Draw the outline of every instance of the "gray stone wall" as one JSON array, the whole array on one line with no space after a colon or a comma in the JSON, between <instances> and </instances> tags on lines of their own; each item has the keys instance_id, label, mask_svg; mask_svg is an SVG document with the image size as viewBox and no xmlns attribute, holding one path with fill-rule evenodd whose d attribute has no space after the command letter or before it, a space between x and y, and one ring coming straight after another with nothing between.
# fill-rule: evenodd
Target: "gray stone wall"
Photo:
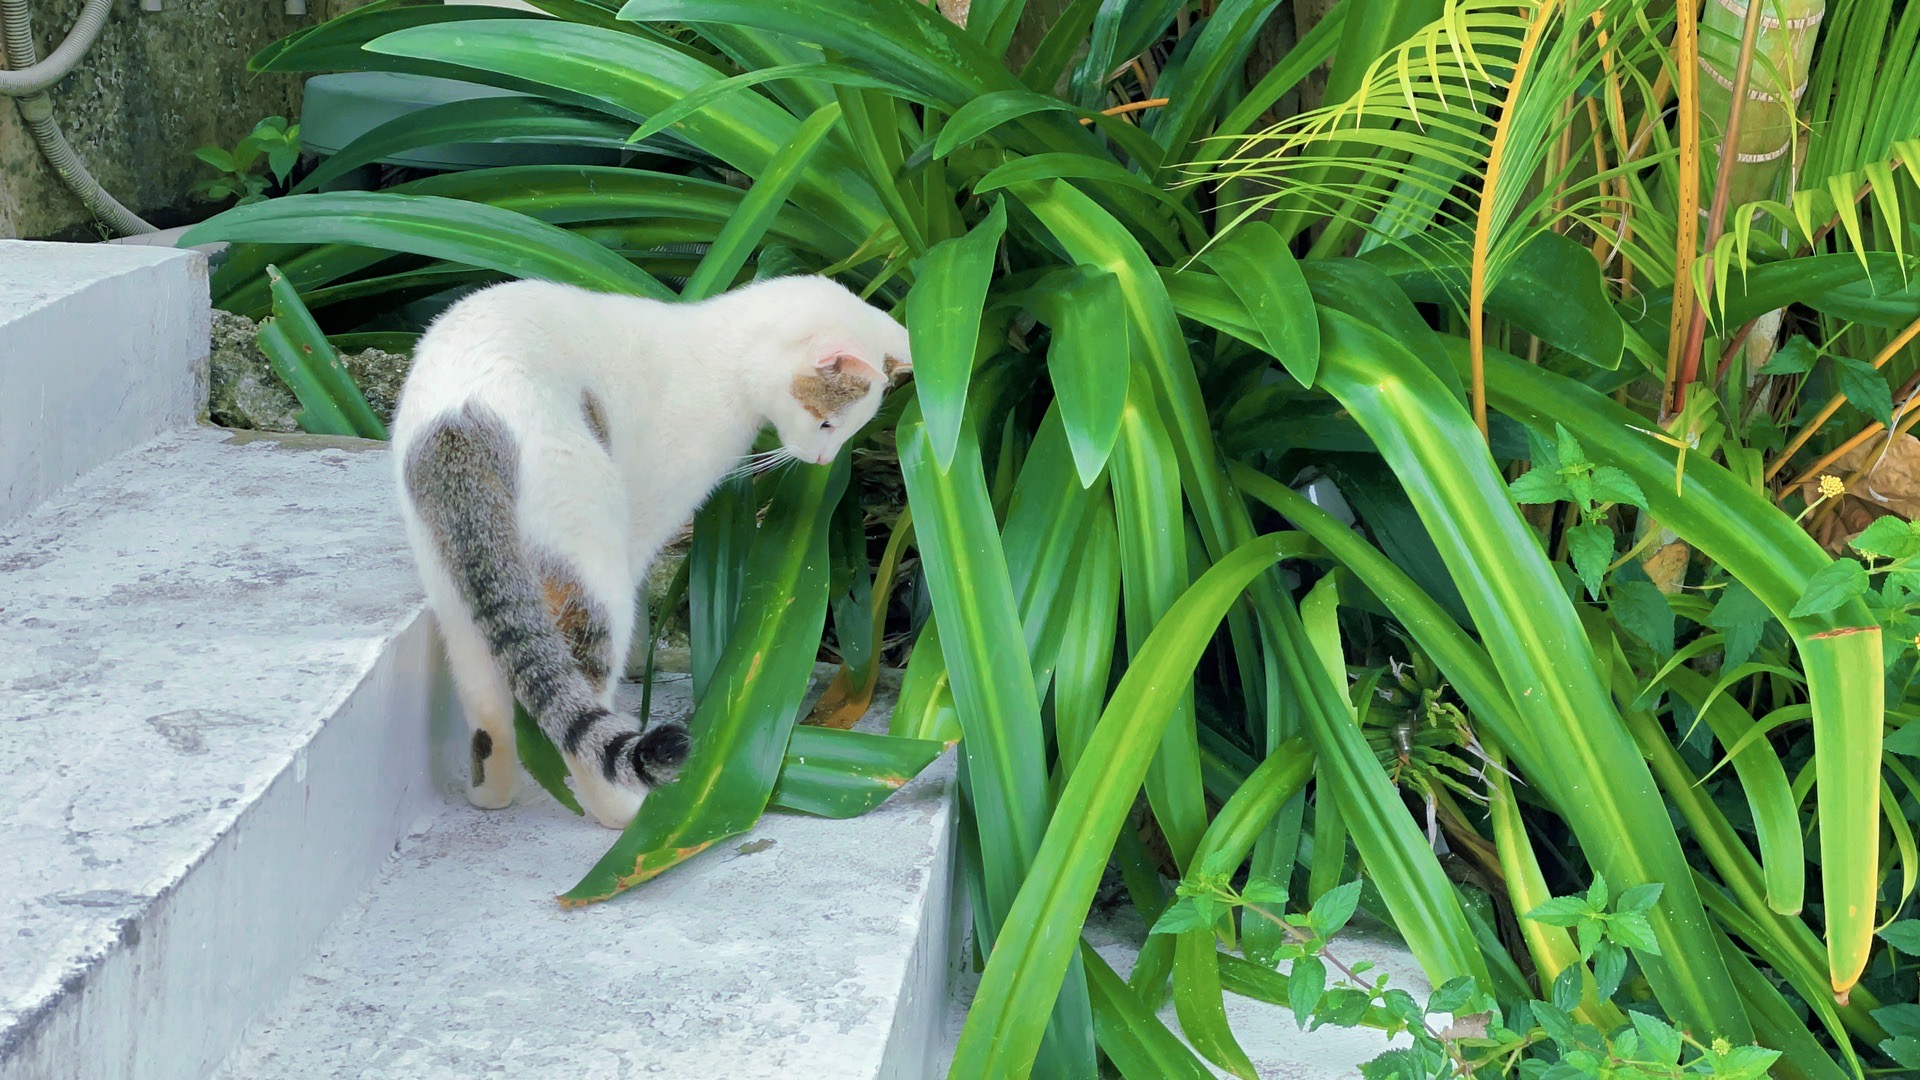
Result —
<instances>
[{"instance_id":1,"label":"gray stone wall","mask_svg":"<svg viewBox=\"0 0 1920 1080\"><path fill-rule=\"evenodd\" d=\"M114 0L113 11L95 44L78 66L51 93L58 119L81 158L111 194L162 227L205 216L211 207L191 208L190 188L209 174L191 151L210 142L231 148L261 117L298 112L301 76L249 74L245 62L259 48L330 13L328 0L309 0L307 16L286 16L281 0L164 0L161 12L141 11L137 0ZM0 238L88 239L101 235L88 213L45 162L11 101L0 97ZM43 56L52 50L71 27L82 0L32 0L34 30Z\"/></svg>"}]
</instances>

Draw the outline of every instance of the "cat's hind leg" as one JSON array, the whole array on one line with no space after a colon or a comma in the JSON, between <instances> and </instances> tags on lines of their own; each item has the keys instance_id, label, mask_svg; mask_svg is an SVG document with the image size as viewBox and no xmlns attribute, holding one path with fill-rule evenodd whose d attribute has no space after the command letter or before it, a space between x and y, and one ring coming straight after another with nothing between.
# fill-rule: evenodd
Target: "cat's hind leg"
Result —
<instances>
[{"instance_id":1,"label":"cat's hind leg","mask_svg":"<svg viewBox=\"0 0 1920 1080\"><path fill-rule=\"evenodd\" d=\"M505 675L501 672L480 632L462 612L457 611L440 621L457 692L469 725L469 769L466 792L471 805L484 809L501 809L511 804L518 780L519 768L514 722L514 697Z\"/></svg>"}]
</instances>

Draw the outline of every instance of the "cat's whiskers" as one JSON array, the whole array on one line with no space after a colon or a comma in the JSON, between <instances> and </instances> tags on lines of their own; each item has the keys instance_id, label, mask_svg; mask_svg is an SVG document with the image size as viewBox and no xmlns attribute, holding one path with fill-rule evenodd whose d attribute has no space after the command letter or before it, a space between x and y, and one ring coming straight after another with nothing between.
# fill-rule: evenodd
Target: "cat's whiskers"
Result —
<instances>
[{"instance_id":1,"label":"cat's whiskers","mask_svg":"<svg viewBox=\"0 0 1920 1080\"><path fill-rule=\"evenodd\" d=\"M783 447L772 450L751 454L745 457L727 474L726 479L732 479L755 476L768 472L797 460L789 451Z\"/></svg>"}]
</instances>

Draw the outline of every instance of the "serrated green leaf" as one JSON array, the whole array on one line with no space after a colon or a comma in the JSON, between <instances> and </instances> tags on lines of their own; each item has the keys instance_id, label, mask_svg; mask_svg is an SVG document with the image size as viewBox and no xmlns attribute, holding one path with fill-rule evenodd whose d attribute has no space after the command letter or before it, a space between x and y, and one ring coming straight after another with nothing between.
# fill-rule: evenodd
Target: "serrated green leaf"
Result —
<instances>
[{"instance_id":1,"label":"serrated green leaf","mask_svg":"<svg viewBox=\"0 0 1920 1080\"><path fill-rule=\"evenodd\" d=\"M1879 1044L1880 1048L1899 1065L1910 1068L1920 1068L1920 1037L1908 1036L1903 1035L1888 1039Z\"/></svg>"},{"instance_id":2,"label":"serrated green leaf","mask_svg":"<svg viewBox=\"0 0 1920 1080\"><path fill-rule=\"evenodd\" d=\"M1892 426L1892 392L1883 374L1870 363L1852 358L1836 356L1836 375L1839 389L1848 402L1884 426Z\"/></svg>"},{"instance_id":3,"label":"serrated green leaf","mask_svg":"<svg viewBox=\"0 0 1920 1080\"><path fill-rule=\"evenodd\" d=\"M1283 909L1288 900L1288 891L1276 882L1264 879L1254 879L1249 881L1241 895L1245 902L1259 905L1276 913Z\"/></svg>"},{"instance_id":4,"label":"serrated green leaf","mask_svg":"<svg viewBox=\"0 0 1920 1080\"><path fill-rule=\"evenodd\" d=\"M1729 669L1746 663L1757 647L1772 616L1766 605L1743 583L1736 580L1729 582L1705 620L1707 625L1725 634L1725 666Z\"/></svg>"},{"instance_id":5,"label":"serrated green leaf","mask_svg":"<svg viewBox=\"0 0 1920 1080\"><path fill-rule=\"evenodd\" d=\"M1589 464L1583 448L1571 433L1563 426L1556 423L1556 446L1560 469L1570 469Z\"/></svg>"},{"instance_id":6,"label":"serrated green leaf","mask_svg":"<svg viewBox=\"0 0 1920 1080\"><path fill-rule=\"evenodd\" d=\"M1618 989L1626 969L1627 957L1623 948L1611 941L1602 941L1595 949L1592 958L1596 997L1603 1002L1610 999ZM1578 970L1577 965L1567 970Z\"/></svg>"},{"instance_id":7,"label":"serrated green leaf","mask_svg":"<svg viewBox=\"0 0 1920 1080\"><path fill-rule=\"evenodd\" d=\"M1510 483L1509 490L1514 501L1519 504L1544 504L1573 499L1573 495L1564 478L1557 470L1545 465L1538 465Z\"/></svg>"},{"instance_id":8,"label":"serrated green leaf","mask_svg":"<svg viewBox=\"0 0 1920 1080\"><path fill-rule=\"evenodd\" d=\"M1150 932L1154 934L1173 934L1195 929L1204 929L1213 926L1213 920L1204 915L1194 897L1182 897L1166 909L1155 923Z\"/></svg>"},{"instance_id":9,"label":"serrated green leaf","mask_svg":"<svg viewBox=\"0 0 1920 1080\"><path fill-rule=\"evenodd\" d=\"M1892 923L1879 931L1878 935L1890 945L1901 952L1911 956L1920 956L1920 920L1903 920Z\"/></svg>"},{"instance_id":10,"label":"serrated green leaf","mask_svg":"<svg viewBox=\"0 0 1920 1080\"><path fill-rule=\"evenodd\" d=\"M1428 1013L1454 1014L1463 1008L1478 992L1476 981L1470 976L1458 976L1436 989L1429 998L1426 1008Z\"/></svg>"},{"instance_id":11,"label":"serrated green leaf","mask_svg":"<svg viewBox=\"0 0 1920 1080\"><path fill-rule=\"evenodd\" d=\"M1599 599L1603 579L1614 554L1615 542L1612 528L1603 521L1573 526L1568 531L1569 554L1575 569L1593 599Z\"/></svg>"},{"instance_id":12,"label":"serrated green leaf","mask_svg":"<svg viewBox=\"0 0 1920 1080\"><path fill-rule=\"evenodd\" d=\"M1818 355L1817 350L1804 336L1795 335L1761 366L1756 374L1769 376L1778 375L1801 374L1811 370Z\"/></svg>"},{"instance_id":13,"label":"serrated green leaf","mask_svg":"<svg viewBox=\"0 0 1920 1080\"><path fill-rule=\"evenodd\" d=\"M1659 943L1654 936L1646 915L1638 912L1625 912L1610 916L1607 921L1607 933L1613 940L1626 947L1656 955L1660 952Z\"/></svg>"},{"instance_id":14,"label":"serrated green leaf","mask_svg":"<svg viewBox=\"0 0 1920 1080\"><path fill-rule=\"evenodd\" d=\"M1572 927L1588 916L1589 908L1584 898L1575 896L1553 897L1525 914L1525 918L1551 926Z\"/></svg>"},{"instance_id":15,"label":"serrated green leaf","mask_svg":"<svg viewBox=\"0 0 1920 1080\"><path fill-rule=\"evenodd\" d=\"M1883 1007L1873 1011L1872 1016L1890 1035L1920 1037L1920 1004L1904 1003Z\"/></svg>"},{"instance_id":16,"label":"serrated green leaf","mask_svg":"<svg viewBox=\"0 0 1920 1080\"><path fill-rule=\"evenodd\" d=\"M1314 1009L1318 1006L1324 993L1326 980L1326 967L1318 955L1306 955L1295 960L1289 972L1288 987L1289 1005L1300 1028L1305 1029Z\"/></svg>"},{"instance_id":17,"label":"serrated green leaf","mask_svg":"<svg viewBox=\"0 0 1920 1080\"><path fill-rule=\"evenodd\" d=\"M1884 738L1883 751L1909 757L1920 758L1920 722L1910 722Z\"/></svg>"},{"instance_id":18,"label":"serrated green leaf","mask_svg":"<svg viewBox=\"0 0 1920 1080\"><path fill-rule=\"evenodd\" d=\"M1630 1020L1643 1043L1651 1061L1662 1064L1678 1064L1683 1045L1681 1035L1673 1026L1658 1018L1640 1011L1629 1012Z\"/></svg>"},{"instance_id":19,"label":"serrated green leaf","mask_svg":"<svg viewBox=\"0 0 1920 1080\"><path fill-rule=\"evenodd\" d=\"M1313 905L1309 915L1309 920L1315 931L1322 938L1331 937L1342 929L1351 918L1356 908L1362 884L1358 879L1328 890Z\"/></svg>"},{"instance_id":20,"label":"serrated green leaf","mask_svg":"<svg viewBox=\"0 0 1920 1080\"><path fill-rule=\"evenodd\" d=\"M1645 913L1651 910L1664 890L1664 883L1649 882L1623 890L1615 905L1617 911Z\"/></svg>"},{"instance_id":21,"label":"serrated green leaf","mask_svg":"<svg viewBox=\"0 0 1920 1080\"><path fill-rule=\"evenodd\" d=\"M1551 987L1551 995L1553 1006L1569 1013L1579 1005L1583 992L1584 980L1581 966L1576 964L1565 967L1555 979Z\"/></svg>"},{"instance_id":22,"label":"serrated green leaf","mask_svg":"<svg viewBox=\"0 0 1920 1080\"><path fill-rule=\"evenodd\" d=\"M1907 558L1920 553L1920 534L1911 523L1893 515L1876 518L1866 529L1849 541L1849 546L1862 554L1881 558L1894 559Z\"/></svg>"},{"instance_id":23,"label":"serrated green leaf","mask_svg":"<svg viewBox=\"0 0 1920 1080\"><path fill-rule=\"evenodd\" d=\"M1850 557L1835 561L1811 576L1800 598L1789 613L1791 618L1800 618L1829 612L1866 593L1870 585L1870 579L1863 565Z\"/></svg>"},{"instance_id":24,"label":"serrated green leaf","mask_svg":"<svg viewBox=\"0 0 1920 1080\"><path fill-rule=\"evenodd\" d=\"M1625 504L1645 508L1645 496L1638 484L1624 471L1613 466L1596 466L1592 473L1592 494L1596 502Z\"/></svg>"},{"instance_id":25,"label":"serrated green leaf","mask_svg":"<svg viewBox=\"0 0 1920 1080\"><path fill-rule=\"evenodd\" d=\"M1673 653L1676 624L1674 613L1665 595L1649 581L1620 582L1617 578L1610 592L1610 610L1619 626L1650 647L1663 660Z\"/></svg>"}]
</instances>

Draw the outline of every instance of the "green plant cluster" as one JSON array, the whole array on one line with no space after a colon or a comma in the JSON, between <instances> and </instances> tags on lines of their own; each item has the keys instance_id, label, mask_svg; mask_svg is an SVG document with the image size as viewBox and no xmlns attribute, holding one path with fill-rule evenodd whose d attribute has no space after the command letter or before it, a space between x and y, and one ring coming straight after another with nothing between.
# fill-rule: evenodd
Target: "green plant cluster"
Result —
<instances>
[{"instance_id":1,"label":"green plant cluster","mask_svg":"<svg viewBox=\"0 0 1920 1080\"><path fill-rule=\"evenodd\" d=\"M237 205L247 205L267 199L270 186L286 187L300 155L299 124L289 124L285 117L275 116L263 119L230 150L216 145L203 146L194 151L194 156L215 170L217 175L196 185L195 193L214 200L222 200L237 197Z\"/></svg>"},{"instance_id":2,"label":"green plant cluster","mask_svg":"<svg viewBox=\"0 0 1920 1080\"><path fill-rule=\"evenodd\" d=\"M961 26L909 0L539 0L539 12L378 0L263 51L260 71L368 69L452 76L521 92L420 110L370 131L280 198L229 210L185 238L235 243L213 286L222 307L257 315L274 303L270 264L331 332L372 332L487 282L527 276L665 300L697 301L759 275L834 274L908 323L917 371L837 464L731 478L695 519L685 585L696 700L693 759L562 901L601 902L748 828L769 807L858 814L957 742L964 877L984 972L954 1058L955 1077L1252 1077L1223 995L1265 997L1316 1023L1355 1018L1412 1034L1375 1075L1864 1075L1912 1066L1916 979L1903 945L1920 863L1911 570L1920 289L1912 284L1920 8L1881 0L1661 7L1622 0L1341 0L1264 71L1247 64L1290 18L1274 0L1075 0L1045 15L1018 0L974 0ZM310 193L326 174L424 145L498 137L645 146L636 165L504 167L428 177L377 192ZM1331 964L1351 910L1391 926L1439 990L1426 1004ZM799 705L821 649L843 662L820 719L858 716L884 660L906 665L887 735L801 723ZM1080 936L1108 870L1153 933L1124 980ZM1784 24L1820 27L1810 50Z\"/></svg>"}]
</instances>

